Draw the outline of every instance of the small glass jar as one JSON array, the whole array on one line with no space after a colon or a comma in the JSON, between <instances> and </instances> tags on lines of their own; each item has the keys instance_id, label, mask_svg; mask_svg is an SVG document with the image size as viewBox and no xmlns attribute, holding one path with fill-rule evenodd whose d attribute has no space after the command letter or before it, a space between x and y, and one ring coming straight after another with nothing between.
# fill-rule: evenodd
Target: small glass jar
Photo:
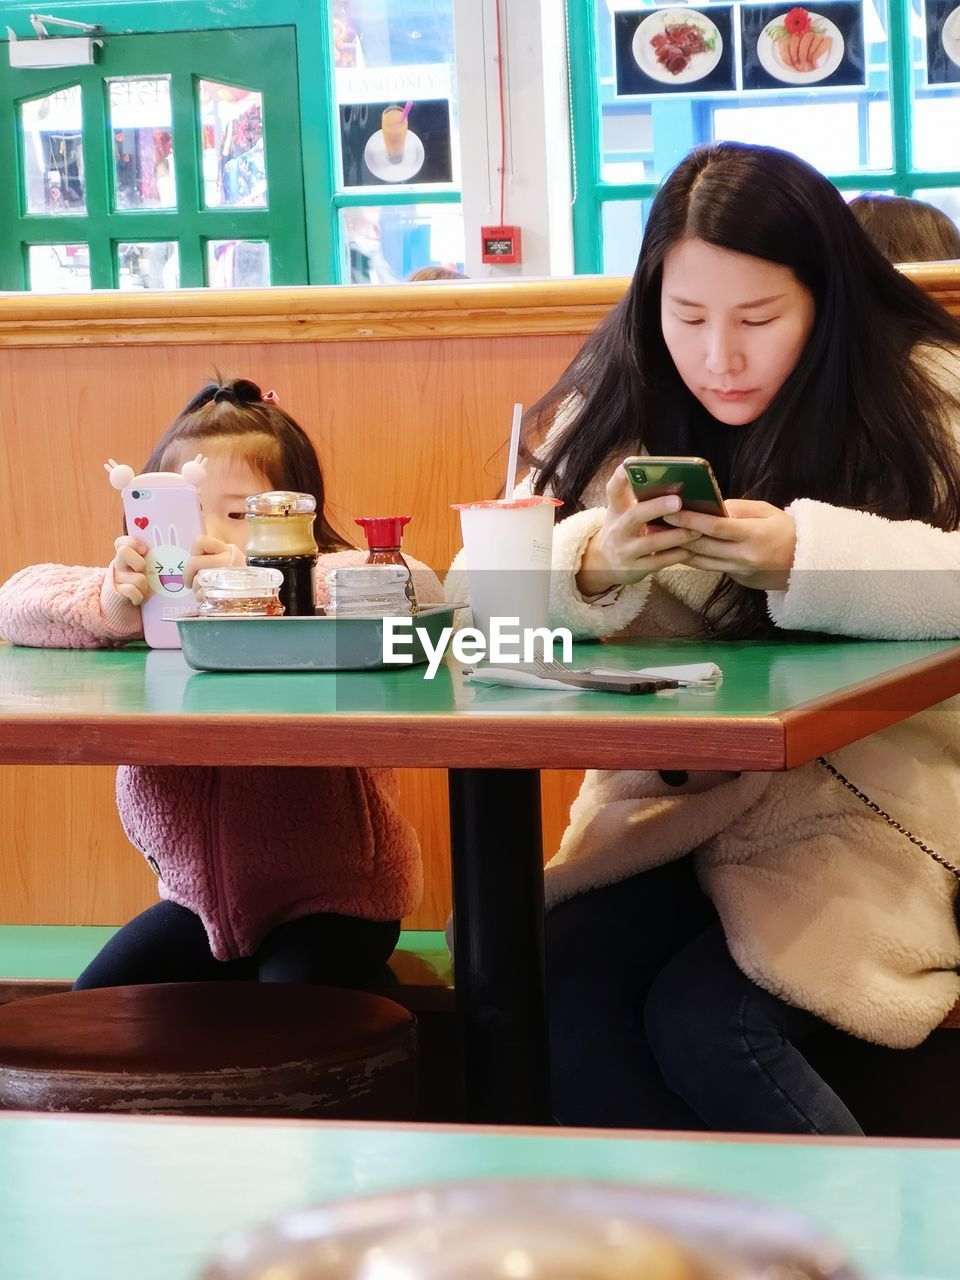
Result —
<instances>
[{"instance_id":1,"label":"small glass jar","mask_svg":"<svg viewBox=\"0 0 960 1280\"><path fill-rule=\"evenodd\" d=\"M240 566L201 570L195 575L194 588L198 606L197 612L199 617L278 617L283 615L284 607L280 599L280 590L283 583L283 575L278 569L248 566Z\"/></svg>"}]
</instances>

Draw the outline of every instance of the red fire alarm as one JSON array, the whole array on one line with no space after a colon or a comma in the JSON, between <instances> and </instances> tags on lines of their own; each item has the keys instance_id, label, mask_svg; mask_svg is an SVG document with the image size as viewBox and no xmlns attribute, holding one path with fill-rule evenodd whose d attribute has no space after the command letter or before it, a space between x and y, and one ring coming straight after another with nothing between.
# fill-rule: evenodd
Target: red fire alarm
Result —
<instances>
[{"instance_id":1,"label":"red fire alarm","mask_svg":"<svg viewBox=\"0 0 960 1280\"><path fill-rule=\"evenodd\" d=\"M481 226L482 262L493 264L508 264L521 262L521 229L516 226Z\"/></svg>"}]
</instances>

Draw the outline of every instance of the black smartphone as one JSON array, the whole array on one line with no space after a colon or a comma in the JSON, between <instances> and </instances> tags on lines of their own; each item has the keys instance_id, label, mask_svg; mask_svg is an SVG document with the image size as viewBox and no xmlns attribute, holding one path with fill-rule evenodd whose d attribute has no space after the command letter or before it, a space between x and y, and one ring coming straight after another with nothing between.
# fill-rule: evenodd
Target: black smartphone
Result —
<instances>
[{"instance_id":1,"label":"black smartphone","mask_svg":"<svg viewBox=\"0 0 960 1280\"><path fill-rule=\"evenodd\" d=\"M645 501L671 494L680 495L683 508L716 516L728 516L714 473L708 461L698 457L637 456L626 458L623 464L637 500ZM651 526L666 528L672 527L658 520L650 522Z\"/></svg>"}]
</instances>

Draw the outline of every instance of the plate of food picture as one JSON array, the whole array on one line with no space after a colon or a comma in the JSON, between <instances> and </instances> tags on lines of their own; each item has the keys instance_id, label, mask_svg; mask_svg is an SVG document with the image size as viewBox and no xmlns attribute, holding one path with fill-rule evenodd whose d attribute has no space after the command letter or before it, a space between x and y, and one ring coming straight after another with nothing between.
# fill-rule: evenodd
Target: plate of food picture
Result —
<instances>
[{"instance_id":1,"label":"plate of food picture","mask_svg":"<svg viewBox=\"0 0 960 1280\"><path fill-rule=\"evenodd\" d=\"M688 9L665 10L659 10L643 19L635 31L632 43L633 56L640 70L652 79L664 83L676 85L691 84L709 75L719 63L723 50L723 41L719 30L711 19L699 11Z\"/></svg>"},{"instance_id":2,"label":"plate of food picture","mask_svg":"<svg viewBox=\"0 0 960 1280\"><path fill-rule=\"evenodd\" d=\"M941 41L948 58L960 68L960 4L948 14L941 29Z\"/></svg>"},{"instance_id":3,"label":"plate of food picture","mask_svg":"<svg viewBox=\"0 0 960 1280\"><path fill-rule=\"evenodd\" d=\"M844 52L844 40L840 30L830 19L801 7L794 7L767 25L760 34L757 45L757 54L760 64L771 77L788 84L811 84L827 78L840 66Z\"/></svg>"}]
</instances>

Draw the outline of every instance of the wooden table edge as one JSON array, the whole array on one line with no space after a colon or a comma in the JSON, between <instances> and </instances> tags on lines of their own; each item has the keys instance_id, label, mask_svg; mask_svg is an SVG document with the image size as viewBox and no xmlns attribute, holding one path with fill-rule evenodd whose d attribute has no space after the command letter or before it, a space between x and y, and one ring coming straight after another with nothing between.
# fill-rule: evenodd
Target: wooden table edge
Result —
<instances>
[{"instance_id":1,"label":"wooden table edge","mask_svg":"<svg viewBox=\"0 0 960 1280\"><path fill-rule=\"evenodd\" d=\"M532 722L528 717L491 716L289 715L52 715L30 713L0 720L0 764L166 764L305 765L438 768L540 768L781 770L785 767L784 728L776 715L712 718L612 717L585 723L576 717L553 716Z\"/></svg>"},{"instance_id":2,"label":"wooden table edge","mask_svg":"<svg viewBox=\"0 0 960 1280\"><path fill-rule=\"evenodd\" d=\"M944 700L941 687L945 670L956 670L960 676L960 642L949 648L905 664L891 680L888 673L880 673L837 691L825 694L776 713L784 731L786 768L792 768L884 729ZM882 695L881 705L876 704L877 694ZM910 705L904 715L904 701Z\"/></svg>"}]
</instances>

